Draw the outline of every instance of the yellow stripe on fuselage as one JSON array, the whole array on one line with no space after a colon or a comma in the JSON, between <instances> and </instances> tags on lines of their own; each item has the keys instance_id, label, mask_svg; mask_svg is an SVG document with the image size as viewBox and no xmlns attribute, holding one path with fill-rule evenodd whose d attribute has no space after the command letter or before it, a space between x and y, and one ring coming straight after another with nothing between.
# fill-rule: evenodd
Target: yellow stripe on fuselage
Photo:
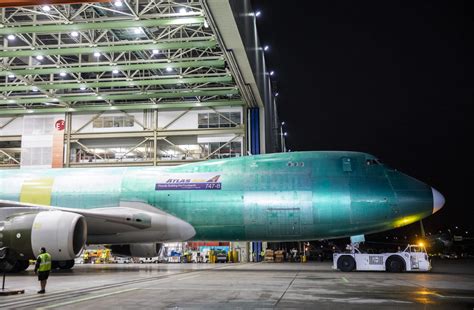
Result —
<instances>
[{"instance_id":1,"label":"yellow stripe on fuselage","mask_svg":"<svg viewBox=\"0 0 474 310\"><path fill-rule=\"evenodd\" d=\"M52 187L54 182L54 178L40 178L42 179L25 180L22 186L20 196L20 202L51 206L51 201Z\"/></svg>"}]
</instances>

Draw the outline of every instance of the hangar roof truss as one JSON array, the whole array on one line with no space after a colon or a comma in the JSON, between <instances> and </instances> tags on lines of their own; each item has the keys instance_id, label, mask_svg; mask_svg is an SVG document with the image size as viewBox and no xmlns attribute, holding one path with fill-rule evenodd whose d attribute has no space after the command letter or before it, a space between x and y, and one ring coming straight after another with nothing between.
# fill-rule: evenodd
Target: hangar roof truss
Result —
<instances>
[{"instance_id":1,"label":"hangar roof truss","mask_svg":"<svg viewBox=\"0 0 474 310\"><path fill-rule=\"evenodd\" d=\"M193 105L202 106L222 105L227 102L231 105L243 105L239 88L227 64L225 52L219 44L200 1L192 0L182 1L130 0L117 7L112 3L91 3L50 6L50 10L45 11L41 6L12 8L1 8L0 21L0 114L49 113L53 111L93 111L136 107L141 109L163 107L168 103L176 108Z\"/></svg>"}]
</instances>

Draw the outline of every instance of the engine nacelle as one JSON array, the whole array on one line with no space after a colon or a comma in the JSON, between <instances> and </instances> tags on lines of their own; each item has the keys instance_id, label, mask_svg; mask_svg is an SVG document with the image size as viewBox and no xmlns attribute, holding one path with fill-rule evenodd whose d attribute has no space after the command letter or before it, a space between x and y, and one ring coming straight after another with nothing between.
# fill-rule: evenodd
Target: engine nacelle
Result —
<instances>
[{"instance_id":1,"label":"engine nacelle","mask_svg":"<svg viewBox=\"0 0 474 310\"><path fill-rule=\"evenodd\" d=\"M72 260L80 253L85 244L87 237L87 226L84 216L75 213L59 211L44 211L38 213L24 214L15 216L3 222L3 229L0 233L0 246L7 246L17 254L21 260L32 259L39 255L41 247L45 247L55 261Z\"/></svg>"},{"instance_id":2,"label":"engine nacelle","mask_svg":"<svg viewBox=\"0 0 474 310\"><path fill-rule=\"evenodd\" d=\"M152 257L157 257L163 244L157 243L135 243L137 244L116 245L112 245L110 248L113 254L134 257L145 257L143 258Z\"/></svg>"}]
</instances>

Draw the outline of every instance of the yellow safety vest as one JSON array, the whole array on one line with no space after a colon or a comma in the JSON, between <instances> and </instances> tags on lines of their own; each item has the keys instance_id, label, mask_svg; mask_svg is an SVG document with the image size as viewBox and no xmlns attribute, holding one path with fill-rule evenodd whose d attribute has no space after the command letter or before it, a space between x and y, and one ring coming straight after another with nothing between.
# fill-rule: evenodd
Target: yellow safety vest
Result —
<instances>
[{"instance_id":1,"label":"yellow safety vest","mask_svg":"<svg viewBox=\"0 0 474 310\"><path fill-rule=\"evenodd\" d=\"M43 253L38 256L40 259L40 265L38 269L39 272L48 271L52 270L51 269L51 255L48 253Z\"/></svg>"}]
</instances>

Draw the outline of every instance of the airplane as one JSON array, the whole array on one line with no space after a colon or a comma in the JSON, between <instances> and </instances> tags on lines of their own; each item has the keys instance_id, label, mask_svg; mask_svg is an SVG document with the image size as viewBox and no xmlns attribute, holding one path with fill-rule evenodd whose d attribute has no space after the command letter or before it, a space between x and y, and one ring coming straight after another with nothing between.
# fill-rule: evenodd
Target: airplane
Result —
<instances>
[{"instance_id":1,"label":"airplane","mask_svg":"<svg viewBox=\"0 0 474 310\"><path fill-rule=\"evenodd\" d=\"M113 253L141 257L156 257L162 243L169 242L221 240L226 241L305 241L363 235L392 229L413 223L440 210L445 202L443 195L430 186L385 165L372 155L358 152L321 151L268 154L213 160L170 167L144 167L0 170L0 247L8 247L8 270L21 271L28 267L28 260L36 258L41 247L45 247L52 256L54 265L64 269L72 268L74 260L86 244L108 244Z\"/></svg>"}]
</instances>

